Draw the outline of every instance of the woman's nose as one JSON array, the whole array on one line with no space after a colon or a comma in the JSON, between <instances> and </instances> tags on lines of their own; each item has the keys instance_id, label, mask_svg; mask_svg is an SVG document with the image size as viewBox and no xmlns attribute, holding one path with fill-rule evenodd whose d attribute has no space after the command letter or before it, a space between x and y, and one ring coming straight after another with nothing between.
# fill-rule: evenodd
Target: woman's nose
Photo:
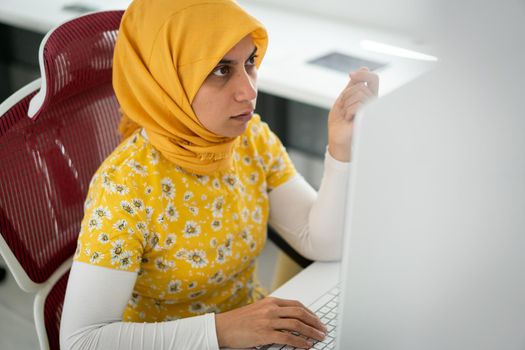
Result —
<instances>
[{"instance_id":1,"label":"woman's nose","mask_svg":"<svg viewBox=\"0 0 525 350\"><path fill-rule=\"evenodd\" d=\"M236 78L235 87L235 100L239 102L248 101L254 100L257 96L256 77L251 75L245 71L241 71Z\"/></svg>"}]
</instances>

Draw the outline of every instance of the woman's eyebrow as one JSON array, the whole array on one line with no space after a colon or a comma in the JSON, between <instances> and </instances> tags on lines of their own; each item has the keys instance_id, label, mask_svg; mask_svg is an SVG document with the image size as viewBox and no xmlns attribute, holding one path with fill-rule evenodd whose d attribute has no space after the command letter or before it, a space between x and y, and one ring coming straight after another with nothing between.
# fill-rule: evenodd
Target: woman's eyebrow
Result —
<instances>
[{"instance_id":1,"label":"woman's eyebrow","mask_svg":"<svg viewBox=\"0 0 525 350\"><path fill-rule=\"evenodd\" d=\"M218 64L236 64L237 62L235 60L231 60L223 58ZM257 46L256 48L255 46L252 52L248 58L248 59L252 57L256 54L257 50Z\"/></svg>"}]
</instances>

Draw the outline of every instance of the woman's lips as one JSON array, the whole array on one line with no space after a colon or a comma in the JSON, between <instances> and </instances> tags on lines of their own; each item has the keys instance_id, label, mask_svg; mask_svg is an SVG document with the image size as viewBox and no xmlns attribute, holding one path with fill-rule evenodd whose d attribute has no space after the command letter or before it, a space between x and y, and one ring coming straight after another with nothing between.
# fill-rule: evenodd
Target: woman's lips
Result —
<instances>
[{"instance_id":1,"label":"woman's lips","mask_svg":"<svg viewBox=\"0 0 525 350\"><path fill-rule=\"evenodd\" d=\"M247 122L248 121L252 118L253 114L253 110L251 110L235 116L230 117L232 118L232 119L243 122Z\"/></svg>"}]
</instances>

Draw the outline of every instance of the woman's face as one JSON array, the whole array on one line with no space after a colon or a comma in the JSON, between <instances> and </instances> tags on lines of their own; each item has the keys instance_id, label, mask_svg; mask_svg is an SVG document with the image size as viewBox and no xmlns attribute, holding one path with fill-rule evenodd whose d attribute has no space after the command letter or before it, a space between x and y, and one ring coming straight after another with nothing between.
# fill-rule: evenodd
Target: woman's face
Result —
<instances>
[{"instance_id":1,"label":"woman's face","mask_svg":"<svg viewBox=\"0 0 525 350\"><path fill-rule=\"evenodd\" d=\"M256 82L257 78L257 69L255 65L256 49L249 34L233 47L216 66L201 86L193 100L192 107L198 119L206 129L218 135L228 137L235 137L240 135L245 131L246 127L254 112L257 94Z\"/></svg>"}]
</instances>

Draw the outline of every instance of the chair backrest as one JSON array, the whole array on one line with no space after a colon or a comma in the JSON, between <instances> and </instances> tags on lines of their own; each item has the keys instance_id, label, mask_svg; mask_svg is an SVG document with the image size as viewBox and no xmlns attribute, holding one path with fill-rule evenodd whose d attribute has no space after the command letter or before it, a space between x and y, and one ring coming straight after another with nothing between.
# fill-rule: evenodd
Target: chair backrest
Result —
<instances>
[{"instance_id":1,"label":"chair backrest","mask_svg":"<svg viewBox=\"0 0 525 350\"><path fill-rule=\"evenodd\" d=\"M19 269L12 267L6 259L17 281L24 290L35 291L42 285L50 283L50 277L66 263L74 253L83 213L83 205L92 176L105 158L120 143L117 128L120 117L119 107L112 88L112 62L114 45L123 11L107 11L88 14L64 23L48 33L42 42L39 53L42 76L40 83L36 81L17 92L0 106L0 251L4 257L14 258ZM65 288L63 267L60 276L51 277L53 285L45 288L53 294L53 302L45 301L44 312L48 324L54 324L54 335L50 336L48 327L48 338L56 343L50 346L58 349L58 334L59 318L51 308L61 309ZM61 283L55 284L61 278Z\"/></svg>"},{"instance_id":2,"label":"chair backrest","mask_svg":"<svg viewBox=\"0 0 525 350\"><path fill-rule=\"evenodd\" d=\"M39 317L35 319L39 341L41 345L41 350L56 349L60 349L60 336L59 332L60 328L61 317L67 284L69 276L69 270L59 278L60 279L53 284L51 289L37 295L37 299L35 301L35 313L39 312Z\"/></svg>"}]
</instances>

